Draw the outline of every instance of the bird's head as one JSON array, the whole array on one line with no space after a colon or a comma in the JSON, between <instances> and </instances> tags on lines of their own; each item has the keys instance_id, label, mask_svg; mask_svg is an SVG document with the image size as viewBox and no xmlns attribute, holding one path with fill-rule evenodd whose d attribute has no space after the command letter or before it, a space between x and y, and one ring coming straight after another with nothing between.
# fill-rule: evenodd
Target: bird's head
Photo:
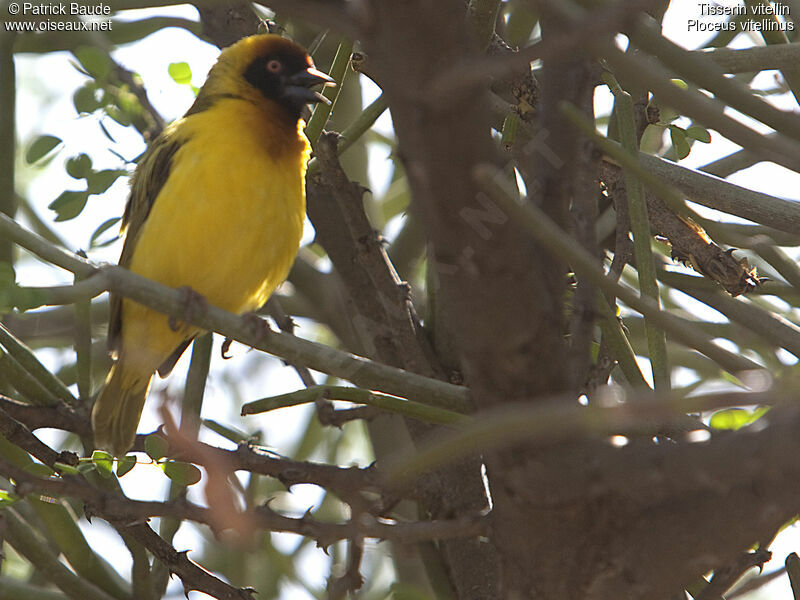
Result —
<instances>
[{"instance_id":1,"label":"bird's head","mask_svg":"<svg viewBox=\"0 0 800 600\"><path fill-rule=\"evenodd\" d=\"M315 68L313 61L304 48L294 42L273 34L260 34L245 38L223 50L216 64L210 73L206 84L201 92L213 95L226 95L237 94L232 90L225 91L224 87L236 87L242 95L271 101L284 109L293 121L299 119L304 106L309 103L330 102L320 93L312 89L317 86L334 85L334 79Z\"/></svg>"}]
</instances>

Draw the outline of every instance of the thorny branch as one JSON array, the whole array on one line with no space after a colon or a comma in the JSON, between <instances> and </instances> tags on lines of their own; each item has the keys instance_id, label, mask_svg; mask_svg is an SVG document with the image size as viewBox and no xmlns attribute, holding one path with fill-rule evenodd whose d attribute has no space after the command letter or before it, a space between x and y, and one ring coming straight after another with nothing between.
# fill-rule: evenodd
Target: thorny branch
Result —
<instances>
[{"instance_id":1,"label":"thorny branch","mask_svg":"<svg viewBox=\"0 0 800 600\"><path fill-rule=\"evenodd\" d=\"M321 547L327 547L336 541L359 536L383 540L388 539L409 543L433 539L444 539L482 535L487 532L484 516L480 514L464 516L456 519L409 523L395 523L365 515L356 522L340 523L326 523L312 519L307 515L298 518L285 516L271 509L268 503L242 512L241 523L263 530L289 532L315 539ZM27 472L0 457L0 475L14 482L16 492L21 496L34 493L75 498L85 502L84 511L89 518L98 516L115 525L128 526L146 521L150 518L169 516L212 526L218 521L211 508L201 506L185 499L166 501L147 501L135 500L98 489L80 476L74 475L45 479Z\"/></svg>"},{"instance_id":2,"label":"thorny branch","mask_svg":"<svg viewBox=\"0 0 800 600\"><path fill-rule=\"evenodd\" d=\"M672 258L690 266L701 274L718 283L733 297L749 291L760 285L755 269L750 267L746 258L738 259L734 257L731 250L722 250L699 225L682 218L669 209L663 201L650 191L645 190L648 213L653 232L667 239L672 247ZM627 210L627 198L621 168L603 160L600 165L600 176L619 211L623 213Z\"/></svg>"}]
</instances>

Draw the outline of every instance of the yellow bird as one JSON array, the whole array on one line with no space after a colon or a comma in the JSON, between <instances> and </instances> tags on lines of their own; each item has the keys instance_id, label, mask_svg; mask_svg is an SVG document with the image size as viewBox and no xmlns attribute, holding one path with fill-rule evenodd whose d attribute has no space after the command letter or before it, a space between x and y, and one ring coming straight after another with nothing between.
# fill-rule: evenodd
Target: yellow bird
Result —
<instances>
[{"instance_id":1,"label":"yellow bird","mask_svg":"<svg viewBox=\"0 0 800 600\"><path fill-rule=\"evenodd\" d=\"M132 177L131 191L122 221L126 236L119 264L136 273L174 288L186 286L204 296L209 303L239 314L259 308L287 275L299 248L305 212L305 173L310 150L301 114L305 104L328 100L310 88L334 81L316 68L304 48L274 34L247 37L224 50L185 116L168 126L147 150ZM172 328L167 317L132 301L112 294L108 346L117 359L92 410L95 445L120 457L132 446L153 372L166 376L199 330L193 327Z\"/></svg>"}]
</instances>

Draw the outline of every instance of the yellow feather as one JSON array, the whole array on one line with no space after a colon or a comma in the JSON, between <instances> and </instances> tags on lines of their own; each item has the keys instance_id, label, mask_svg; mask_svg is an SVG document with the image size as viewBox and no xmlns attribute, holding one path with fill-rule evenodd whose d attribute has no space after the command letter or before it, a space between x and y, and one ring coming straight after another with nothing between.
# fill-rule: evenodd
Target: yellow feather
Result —
<instances>
[{"instance_id":1,"label":"yellow feather","mask_svg":"<svg viewBox=\"0 0 800 600\"><path fill-rule=\"evenodd\" d=\"M125 215L131 222L121 263L141 275L173 287L189 286L212 304L239 314L260 307L287 275L295 257L302 234L305 205L304 178L310 151L302 119L288 118L285 109L244 80L242 73L251 61L264 52L264 44L292 44L274 36L252 36L224 51L189 114L168 127L152 151L175 143L168 175L148 210L136 205L138 189L147 189L160 164L149 164L145 156L134 179L131 204ZM152 374L179 346L198 333L194 328L171 329L166 316L126 299L117 304L118 322L113 344L119 357L92 411L96 445L121 455L131 446Z\"/></svg>"}]
</instances>

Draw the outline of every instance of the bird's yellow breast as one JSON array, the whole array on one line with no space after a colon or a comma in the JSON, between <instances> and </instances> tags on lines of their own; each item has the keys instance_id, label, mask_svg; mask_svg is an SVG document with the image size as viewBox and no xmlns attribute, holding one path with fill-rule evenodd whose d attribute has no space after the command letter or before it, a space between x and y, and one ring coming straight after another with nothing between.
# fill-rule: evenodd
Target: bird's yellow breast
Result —
<instances>
[{"instance_id":1,"label":"bird's yellow breast","mask_svg":"<svg viewBox=\"0 0 800 600\"><path fill-rule=\"evenodd\" d=\"M140 231L129 267L132 271L172 287L189 286L204 296L212 304L236 313L252 310L264 303L272 292L286 277L296 254L302 234L305 206L304 177L310 149L302 130L303 122L289 125L269 112L281 109L236 98L225 98L217 101L211 108L188 116L173 124L175 138L182 143L172 159L170 173ZM166 318L130 301L124 301L122 336L124 345L143 345L163 359L186 337L186 332L178 333L168 329Z\"/></svg>"}]
</instances>

